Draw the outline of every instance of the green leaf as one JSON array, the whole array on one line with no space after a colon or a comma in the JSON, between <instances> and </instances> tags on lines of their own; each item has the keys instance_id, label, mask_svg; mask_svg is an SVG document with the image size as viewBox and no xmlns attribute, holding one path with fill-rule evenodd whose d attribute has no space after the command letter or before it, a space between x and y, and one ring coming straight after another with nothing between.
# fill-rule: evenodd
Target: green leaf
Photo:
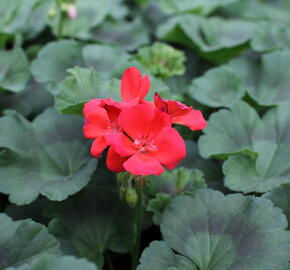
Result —
<instances>
[{"instance_id":1,"label":"green leaf","mask_svg":"<svg viewBox=\"0 0 290 270\"><path fill-rule=\"evenodd\" d=\"M149 39L149 33L144 24L139 17L132 21L128 22L124 20L108 21L96 28L96 29L92 34L92 38L97 41L104 43L114 44L120 46L129 51L136 50L139 46L148 44L150 40Z\"/></svg>"},{"instance_id":2,"label":"green leaf","mask_svg":"<svg viewBox=\"0 0 290 270\"><path fill-rule=\"evenodd\" d=\"M50 92L57 96L56 98L57 108L63 112L80 114L83 103L92 98L103 97L112 97L118 99L120 95L118 89L118 94L114 90L117 86L117 82L116 78L120 79L125 69L132 66L136 66L144 73L149 73L139 62L132 60L124 50L120 48L107 45L84 45L78 42L70 40L63 40L49 43L40 51L37 57L32 64L32 72L37 82L46 84ZM150 75L151 83L151 93L147 97L152 99L155 91L159 91L163 94L168 92L168 85ZM91 67L95 68L97 72L90 70L82 69L78 67ZM86 91L77 87L85 87ZM68 71L74 74L69 76ZM112 90L107 88L112 86ZM105 87L103 91L102 87Z\"/></svg>"},{"instance_id":3,"label":"green leaf","mask_svg":"<svg viewBox=\"0 0 290 270\"><path fill-rule=\"evenodd\" d=\"M165 210L170 203L173 197L182 194L187 193L191 193L198 189L206 188L207 186L203 177L203 173L199 170L195 169L189 169L182 167L176 169L171 172L166 172L159 176L150 176L150 178L146 180L144 191L150 199L147 206L147 210L154 213L153 216L153 220L154 224L159 225L162 220L162 216Z\"/></svg>"},{"instance_id":4,"label":"green leaf","mask_svg":"<svg viewBox=\"0 0 290 270\"><path fill-rule=\"evenodd\" d=\"M147 74L147 70L143 68L137 61L127 61L122 63L113 70L111 75L107 69L107 73L103 72L97 72L92 69L86 69L77 67L73 69L69 69L68 72L72 74L59 84L60 93L55 96L55 105L58 110L63 113L82 115L83 104L94 98L110 98L119 101L121 100L120 87L120 81L116 78L121 78L125 69L132 66L139 68L143 74ZM151 85L151 89L146 98L148 100L152 100L155 92L159 91L163 97L171 97L166 84L150 75ZM106 61L109 59L103 59Z\"/></svg>"},{"instance_id":5,"label":"green leaf","mask_svg":"<svg viewBox=\"0 0 290 270\"><path fill-rule=\"evenodd\" d=\"M223 169L225 176L225 185L233 190L247 192L266 192L278 186L283 183L290 183L290 152L289 148L290 144L290 118L288 113L289 109L289 104L281 105L267 112L260 123L256 127L252 135L253 145L253 149L257 154L257 159L252 159L243 155L239 155L234 157L230 157L224 164Z\"/></svg>"},{"instance_id":6,"label":"green leaf","mask_svg":"<svg viewBox=\"0 0 290 270\"><path fill-rule=\"evenodd\" d=\"M8 109L12 109L20 113L25 116L28 116L32 114L36 115L44 110L44 109L53 105L53 99L51 94L45 89L44 85L38 84L32 78L28 83L27 87L24 91L17 93L12 94L8 94L3 92L0 98L0 110Z\"/></svg>"},{"instance_id":7,"label":"green leaf","mask_svg":"<svg viewBox=\"0 0 290 270\"><path fill-rule=\"evenodd\" d=\"M242 86L240 77L234 73L231 69L226 66L211 69L207 72L201 77L193 80L192 84L189 88L189 94L200 103L207 105L211 107L229 107L239 100L244 96L246 88Z\"/></svg>"},{"instance_id":8,"label":"green leaf","mask_svg":"<svg viewBox=\"0 0 290 270\"><path fill-rule=\"evenodd\" d=\"M29 220L23 220L14 222L11 218L4 214L0 214L0 228L1 232L0 241L0 269L7 269L7 267L16 267L28 263L34 259L44 254L59 254L59 244L57 240L51 235L49 235L45 227L33 221Z\"/></svg>"},{"instance_id":9,"label":"green leaf","mask_svg":"<svg viewBox=\"0 0 290 270\"><path fill-rule=\"evenodd\" d=\"M207 15L211 13L215 10L221 7L223 7L231 3L237 1L235 0L195 0L197 1L181 0L177 1L171 0L160 0L158 1L161 7L165 12L170 14L173 13L195 13L200 14Z\"/></svg>"},{"instance_id":10,"label":"green leaf","mask_svg":"<svg viewBox=\"0 0 290 270\"><path fill-rule=\"evenodd\" d=\"M19 48L14 49L9 51L0 50L0 90L1 88L15 92L19 92L25 89L27 83L30 76L29 68L29 64L26 56L23 50Z\"/></svg>"},{"instance_id":11,"label":"green leaf","mask_svg":"<svg viewBox=\"0 0 290 270\"><path fill-rule=\"evenodd\" d=\"M14 268L10 268L6 270L62 270L67 269L72 270L96 270L98 269L96 265L87 261L88 260L76 258L72 256L61 256L63 257L48 255L46 254L34 260L30 264L21 266L22 267Z\"/></svg>"},{"instance_id":12,"label":"green leaf","mask_svg":"<svg viewBox=\"0 0 290 270\"><path fill-rule=\"evenodd\" d=\"M49 90L54 94L59 93L58 84L66 78L67 74L67 70L76 66L85 67L92 67L105 76L111 77L114 69L121 64L128 61L128 54L123 50L117 47L113 47L108 45L84 45L78 42L71 40L63 40L49 43L40 51L37 57L32 64L32 72L35 78L39 82L48 84Z\"/></svg>"},{"instance_id":13,"label":"green leaf","mask_svg":"<svg viewBox=\"0 0 290 270\"><path fill-rule=\"evenodd\" d=\"M93 0L82 0L75 3L76 8L78 13L77 18L73 19L72 20L69 16L65 16L62 26L62 36L69 37L73 37L83 39L88 39L90 36L90 31L95 27L101 24L105 19L108 16L116 17L118 20L126 15L127 11L126 7L123 5L121 0L101 0L97 1ZM56 15L51 22L54 33L57 33L58 23L58 19ZM64 9L68 9L64 3ZM55 9L58 7L54 7Z\"/></svg>"},{"instance_id":14,"label":"green leaf","mask_svg":"<svg viewBox=\"0 0 290 270\"><path fill-rule=\"evenodd\" d=\"M203 173L199 170L195 169L189 169L182 167L169 172L165 172L159 176L152 176L146 181L145 190L146 193L151 196L154 196L159 193L163 193L171 195L177 195L181 194L185 192L192 192L198 189L202 188L206 188L205 181L203 177Z\"/></svg>"},{"instance_id":15,"label":"green leaf","mask_svg":"<svg viewBox=\"0 0 290 270\"><path fill-rule=\"evenodd\" d=\"M99 45L96 44L92 45L85 45L83 48L82 53L86 68L87 67L91 67L103 75L109 77L111 77L115 70L121 65L129 61L129 55L124 50L120 48L107 45Z\"/></svg>"},{"instance_id":16,"label":"green leaf","mask_svg":"<svg viewBox=\"0 0 290 270\"><path fill-rule=\"evenodd\" d=\"M164 43L157 42L152 45L139 49L137 55L135 56L138 61L155 76L158 78L165 79L174 75L183 75L185 71L185 67L183 63L185 60L185 56L183 52L172 47Z\"/></svg>"},{"instance_id":17,"label":"green leaf","mask_svg":"<svg viewBox=\"0 0 290 270\"><path fill-rule=\"evenodd\" d=\"M244 102L240 101L232 106L230 110L221 110L211 115L206 128L204 131L205 135L200 137L198 143L199 151L202 157L207 158L211 157L224 158L228 156L242 152L252 155L254 155L252 147L252 134L256 126L260 120L258 115L254 109Z\"/></svg>"},{"instance_id":18,"label":"green leaf","mask_svg":"<svg viewBox=\"0 0 290 270\"><path fill-rule=\"evenodd\" d=\"M23 1L15 0L2 0L0 4L0 32L8 33L13 34L22 34L28 38L33 38L38 34L45 28L47 19L48 11L52 1L50 0L27 0Z\"/></svg>"},{"instance_id":19,"label":"green leaf","mask_svg":"<svg viewBox=\"0 0 290 270\"><path fill-rule=\"evenodd\" d=\"M172 200L172 196L168 194L164 193L158 193L155 198L150 199L147 204L146 210L153 213L152 219L154 224L159 226L162 221L163 214L166 209L170 204Z\"/></svg>"},{"instance_id":20,"label":"green leaf","mask_svg":"<svg viewBox=\"0 0 290 270\"><path fill-rule=\"evenodd\" d=\"M189 93L194 98L198 101L211 107L231 107L234 102L242 98L246 91L259 105L269 106L287 103L290 101L290 87L288 81L290 75L290 71L287 67L290 60L290 51L279 51L263 55L261 60L253 58L238 58L231 61L226 65L210 70L201 77L193 80Z\"/></svg>"},{"instance_id":21,"label":"green leaf","mask_svg":"<svg viewBox=\"0 0 290 270\"><path fill-rule=\"evenodd\" d=\"M266 106L282 104L290 101L290 90L289 81L290 71L288 68L288 64L290 60L290 51L281 51L279 52L274 52L270 54L263 55L262 60L262 64L259 73L257 82L254 86L249 88L248 93L261 105L266 105Z\"/></svg>"},{"instance_id":22,"label":"green leaf","mask_svg":"<svg viewBox=\"0 0 290 270\"><path fill-rule=\"evenodd\" d=\"M66 70L76 65L83 66L83 61L81 53L81 44L75 41L69 40L62 40L49 43L40 51L36 59L32 63L31 70L37 82L41 83L45 83L49 85L49 90L54 94L58 92L57 85L67 76Z\"/></svg>"},{"instance_id":23,"label":"green leaf","mask_svg":"<svg viewBox=\"0 0 290 270\"><path fill-rule=\"evenodd\" d=\"M167 244L162 241L153 241L149 246L149 247L145 249L140 260L140 264L136 270L158 270L162 269L167 270L200 270L189 261L186 257L175 254Z\"/></svg>"},{"instance_id":24,"label":"green leaf","mask_svg":"<svg viewBox=\"0 0 290 270\"><path fill-rule=\"evenodd\" d=\"M55 98L55 105L58 110L63 113L69 113L82 115L83 104L94 98L106 98L119 99L120 95L119 91L119 81L115 79L109 79L105 78L95 71L91 69L87 69L81 68L76 67L76 68L67 70L71 75L66 78L59 86L60 92Z\"/></svg>"},{"instance_id":25,"label":"green leaf","mask_svg":"<svg viewBox=\"0 0 290 270\"><path fill-rule=\"evenodd\" d=\"M247 44L250 39L255 26L250 22L239 20L227 20L217 17L206 18L192 15L182 15L171 18L163 24L161 24L157 31L157 34L160 39L181 44L191 49L199 51L201 55L215 62L225 62L238 54L248 46Z\"/></svg>"},{"instance_id":26,"label":"green leaf","mask_svg":"<svg viewBox=\"0 0 290 270\"><path fill-rule=\"evenodd\" d=\"M290 222L290 183L286 183L277 187L271 191L269 192L264 194L263 197L268 199L272 201L275 207L279 207L283 212L286 216L288 221L288 228L289 230Z\"/></svg>"},{"instance_id":27,"label":"green leaf","mask_svg":"<svg viewBox=\"0 0 290 270\"><path fill-rule=\"evenodd\" d=\"M209 190L197 190L192 197L186 196L177 196L164 214L161 230L164 242L153 244L145 250L138 270L173 269L183 269L224 270L228 269L235 270L256 270L260 269L269 270L277 269L287 270L290 248L290 233L286 231L287 221L280 208L275 208L269 200L238 194L225 196L220 192ZM148 254L154 258L150 260ZM179 266L183 260L183 267ZM173 253L173 249L177 254Z\"/></svg>"},{"instance_id":28,"label":"green leaf","mask_svg":"<svg viewBox=\"0 0 290 270\"><path fill-rule=\"evenodd\" d=\"M63 200L82 189L90 180L96 166L96 161L90 158L88 146L83 137L82 132L82 119L70 116L62 116L56 113L54 109L49 109L40 115L31 123L15 112L8 112L7 115L0 119L1 130L0 135L0 147L5 149L0 158L1 175L0 178L0 191L5 194L8 194L10 201L19 205L31 203L34 200L41 194L52 200Z\"/></svg>"},{"instance_id":29,"label":"green leaf","mask_svg":"<svg viewBox=\"0 0 290 270\"><path fill-rule=\"evenodd\" d=\"M61 242L64 253L69 254L75 254L78 256L85 257L91 261L96 262L99 266L103 266L104 262L103 253L108 249L116 252L123 253L129 251L132 247L135 235L134 214L134 210L130 208L124 203L119 200L118 193L114 190L106 187L94 186L88 187L82 192L60 204L56 204L50 211L56 218L50 223L49 228L50 232L54 234Z\"/></svg>"},{"instance_id":30,"label":"green leaf","mask_svg":"<svg viewBox=\"0 0 290 270\"><path fill-rule=\"evenodd\" d=\"M253 39L252 37L251 45L254 50L262 52L283 49L290 49L290 37L289 39L290 33L289 26L272 24L268 22L264 22L259 25L253 34Z\"/></svg>"},{"instance_id":31,"label":"green leaf","mask_svg":"<svg viewBox=\"0 0 290 270\"><path fill-rule=\"evenodd\" d=\"M223 12L224 12L226 16L233 17L239 17L244 19L257 21L260 20L266 20L272 22L273 24L290 23L289 12L289 6L287 2L283 0L272 1L248 0L244 0L242 1L237 1L230 5L224 8Z\"/></svg>"}]
</instances>

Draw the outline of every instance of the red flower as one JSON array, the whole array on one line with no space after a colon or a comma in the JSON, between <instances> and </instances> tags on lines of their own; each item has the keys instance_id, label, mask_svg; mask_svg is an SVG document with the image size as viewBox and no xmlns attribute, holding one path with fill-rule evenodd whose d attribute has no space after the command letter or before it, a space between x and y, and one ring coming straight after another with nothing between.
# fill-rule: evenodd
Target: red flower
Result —
<instances>
[{"instance_id":1,"label":"red flower","mask_svg":"<svg viewBox=\"0 0 290 270\"><path fill-rule=\"evenodd\" d=\"M205 128L207 123L203 117L202 113L198 110L194 110L190 105L190 107L180 102L173 100L165 100L160 97L158 93L155 93L154 100L155 106L161 110L169 114L173 123L184 125L189 127L193 131L197 130L201 130Z\"/></svg>"},{"instance_id":2,"label":"red flower","mask_svg":"<svg viewBox=\"0 0 290 270\"><path fill-rule=\"evenodd\" d=\"M120 132L120 129L116 121L121 111L121 104L110 99L102 100L104 99L93 99L84 105L83 113L85 118L85 123L83 128L84 132L84 136L89 139L95 139L92 145L91 149L91 153L93 157L99 158L104 149L109 145L106 141L104 136L107 134Z\"/></svg>"},{"instance_id":3,"label":"red flower","mask_svg":"<svg viewBox=\"0 0 290 270\"><path fill-rule=\"evenodd\" d=\"M111 146L111 152L108 156L107 163L108 168L114 171L119 171L123 169L134 175L147 175L152 174L159 175L164 172L163 166L169 169L173 169L186 155L186 151L184 141L176 130L171 127L171 121L169 116L160 110L154 108L148 104L141 104L133 107L124 108L119 115L117 122L122 129L123 133L109 133L105 135L106 140Z\"/></svg>"},{"instance_id":4,"label":"red flower","mask_svg":"<svg viewBox=\"0 0 290 270\"><path fill-rule=\"evenodd\" d=\"M127 171L134 175L146 175L153 174L158 175L164 172L164 167L168 169L172 169L185 157L186 153L184 141L176 130L172 128L172 123L184 124L193 130L197 130L205 128L206 124L201 112L174 100L163 100L156 92L154 103L143 100L150 89L150 81L146 74L143 78L140 71L134 67L130 67L124 73L121 82L121 91L122 101L121 103L108 99L93 99L84 105L83 114L85 119L84 130L85 137L89 139L94 139L91 149L92 156L99 158L105 148L109 147L107 158L107 167L114 172Z\"/></svg>"},{"instance_id":5,"label":"red flower","mask_svg":"<svg viewBox=\"0 0 290 270\"><path fill-rule=\"evenodd\" d=\"M84 136L89 139L95 139L90 150L93 157L99 158L105 148L110 145L106 141L104 135L112 133L120 132L119 128L116 122L118 116L122 108L128 106L133 106L143 102L146 103L143 100L150 88L150 83L148 75L145 75L143 79L141 73L136 67L131 67L126 69L122 77L121 84L121 93L123 102L121 103L114 101L109 98L105 100L101 99L94 99L88 102L84 105L83 114L85 119L84 130ZM111 150L109 154L111 154Z\"/></svg>"}]
</instances>

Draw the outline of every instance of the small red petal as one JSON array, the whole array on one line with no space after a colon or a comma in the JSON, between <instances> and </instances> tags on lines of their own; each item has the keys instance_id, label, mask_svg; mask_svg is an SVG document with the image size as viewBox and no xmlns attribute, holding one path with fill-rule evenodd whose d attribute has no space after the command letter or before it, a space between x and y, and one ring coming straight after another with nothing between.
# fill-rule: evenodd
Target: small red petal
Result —
<instances>
[{"instance_id":1,"label":"small red petal","mask_svg":"<svg viewBox=\"0 0 290 270\"><path fill-rule=\"evenodd\" d=\"M106 127L110 124L110 120L107 112L104 108L100 107L95 107L93 110L86 114L85 118L89 123L98 125L98 126L106 128L104 127Z\"/></svg>"},{"instance_id":2,"label":"small red petal","mask_svg":"<svg viewBox=\"0 0 290 270\"><path fill-rule=\"evenodd\" d=\"M192 130L194 131L197 130L201 130L205 128L207 124L201 112L197 110L191 110L191 111L183 115L175 117L172 120L173 123L184 125L188 127Z\"/></svg>"},{"instance_id":3,"label":"small red petal","mask_svg":"<svg viewBox=\"0 0 290 270\"><path fill-rule=\"evenodd\" d=\"M183 115L193 110L191 106L188 106L180 102L173 100L166 100L168 107L168 112L172 118L174 117Z\"/></svg>"},{"instance_id":4,"label":"small red petal","mask_svg":"<svg viewBox=\"0 0 290 270\"><path fill-rule=\"evenodd\" d=\"M134 175L151 175L149 174L159 175L163 173L164 172L164 168L162 167L158 161L153 158L152 158L146 154L137 153L128 159L123 165L126 170L127 171Z\"/></svg>"},{"instance_id":5,"label":"small red petal","mask_svg":"<svg viewBox=\"0 0 290 270\"><path fill-rule=\"evenodd\" d=\"M86 121L83 127L84 136L88 139L94 139L98 137L103 135L106 131L106 127L95 125L97 124L92 124Z\"/></svg>"},{"instance_id":6,"label":"small red petal","mask_svg":"<svg viewBox=\"0 0 290 270\"><path fill-rule=\"evenodd\" d=\"M132 106L138 104L140 100L142 100L147 94L150 88L150 81L148 75L145 75L143 79L140 71L135 67L131 67L127 69L126 69L122 77L121 82L121 94L123 102L129 103Z\"/></svg>"},{"instance_id":7,"label":"small red petal","mask_svg":"<svg viewBox=\"0 0 290 270\"><path fill-rule=\"evenodd\" d=\"M157 108L164 112L168 113L168 106L165 100L161 98L159 94L156 92L154 96L154 103L156 107Z\"/></svg>"},{"instance_id":8,"label":"small red petal","mask_svg":"<svg viewBox=\"0 0 290 270\"><path fill-rule=\"evenodd\" d=\"M140 100L144 99L148 92L149 92L150 86L150 80L148 75L146 74L142 80L141 82L140 89L139 88L138 96Z\"/></svg>"},{"instance_id":9,"label":"small red petal","mask_svg":"<svg viewBox=\"0 0 290 270\"><path fill-rule=\"evenodd\" d=\"M87 114L94 110L94 108L98 107L102 107L104 104L104 103L103 99L93 99L88 102L84 104L83 113L83 114L85 118Z\"/></svg>"},{"instance_id":10,"label":"small red petal","mask_svg":"<svg viewBox=\"0 0 290 270\"><path fill-rule=\"evenodd\" d=\"M142 76L141 72L135 67L131 67L127 69L126 69L122 77L121 82L121 93L122 99L124 102L128 102L133 99L136 98L141 84Z\"/></svg>"},{"instance_id":11,"label":"small red petal","mask_svg":"<svg viewBox=\"0 0 290 270\"><path fill-rule=\"evenodd\" d=\"M110 147L108 151L106 162L108 169L114 172L120 172L125 171L124 166L123 168L123 163L129 158L125 157L122 157L119 155Z\"/></svg>"},{"instance_id":12,"label":"small red petal","mask_svg":"<svg viewBox=\"0 0 290 270\"><path fill-rule=\"evenodd\" d=\"M100 157L102 153L108 145L103 136L98 137L96 140L95 139L91 147L91 155L96 158L98 158Z\"/></svg>"},{"instance_id":13,"label":"small red petal","mask_svg":"<svg viewBox=\"0 0 290 270\"><path fill-rule=\"evenodd\" d=\"M133 142L126 136L122 133L110 133L105 135L106 142L110 145L112 149L120 155L123 156L130 156L136 153L136 149L133 148Z\"/></svg>"}]
</instances>

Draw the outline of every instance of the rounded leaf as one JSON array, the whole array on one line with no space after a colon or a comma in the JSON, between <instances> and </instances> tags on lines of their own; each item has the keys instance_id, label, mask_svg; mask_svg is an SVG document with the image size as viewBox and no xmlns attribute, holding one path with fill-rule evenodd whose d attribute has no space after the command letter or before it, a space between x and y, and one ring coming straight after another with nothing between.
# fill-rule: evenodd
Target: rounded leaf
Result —
<instances>
[{"instance_id":1,"label":"rounded leaf","mask_svg":"<svg viewBox=\"0 0 290 270\"><path fill-rule=\"evenodd\" d=\"M192 266L177 269L228 270L260 270L258 269L271 270L276 269L283 270L287 270L290 248L290 236L289 232L284 230L287 226L287 221L280 208L274 208L271 202L263 198L258 198L237 194L225 196L220 192L209 190L197 190L192 197L188 196L179 196L174 199L172 203L165 212L161 226L162 235L166 245L176 252ZM168 257L173 254L165 246L157 248L153 246L144 251L148 253L151 248L151 254L155 252L155 260L150 263L141 260L142 263L139 269L158 269L155 265L162 261L168 263L164 269L171 267L177 267L176 262L172 262L173 258Z\"/></svg>"},{"instance_id":2,"label":"rounded leaf","mask_svg":"<svg viewBox=\"0 0 290 270\"><path fill-rule=\"evenodd\" d=\"M0 269L3 270L8 268L6 267L16 267L30 262L34 259L44 254L58 254L60 253L58 241L51 235L49 235L46 228L42 225L30 220L23 220L14 222L11 218L4 214L0 214L0 228L1 232L0 239Z\"/></svg>"}]
</instances>

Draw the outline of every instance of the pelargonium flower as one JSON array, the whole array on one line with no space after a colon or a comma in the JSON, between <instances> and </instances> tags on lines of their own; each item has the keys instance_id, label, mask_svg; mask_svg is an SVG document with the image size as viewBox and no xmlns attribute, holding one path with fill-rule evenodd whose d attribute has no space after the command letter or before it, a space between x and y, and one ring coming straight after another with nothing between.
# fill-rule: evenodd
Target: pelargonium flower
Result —
<instances>
[{"instance_id":1,"label":"pelargonium flower","mask_svg":"<svg viewBox=\"0 0 290 270\"><path fill-rule=\"evenodd\" d=\"M109 146L104 137L105 134L119 132L119 128L116 122L116 120L120 112L123 107L132 106L136 105L141 102L148 92L150 87L150 83L148 75L145 75L143 79L141 73L136 67L131 67L126 69L121 80L121 89L122 103L117 102L110 99L94 99L88 102L84 106L83 113L85 120L84 129L84 136L89 139L95 139L91 148L91 153L93 157L99 158L104 150ZM108 154L112 155L112 149Z\"/></svg>"},{"instance_id":2,"label":"pelargonium flower","mask_svg":"<svg viewBox=\"0 0 290 270\"><path fill-rule=\"evenodd\" d=\"M107 134L120 132L120 129L116 121L121 111L121 104L110 99L102 100L104 99L94 99L84 104L83 114L85 118L85 123L83 129L85 137L89 139L95 139L92 145L91 149L91 153L93 157L99 158L105 148L110 145L106 142L105 135Z\"/></svg>"},{"instance_id":3,"label":"pelargonium flower","mask_svg":"<svg viewBox=\"0 0 290 270\"><path fill-rule=\"evenodd\" d=\"M105 137L107 141L116 154L120 156L120 160L114 156L114 160L111 160L109 155L107 162L109 169L117 172L123 165L123 169L134 175L147 175L152 174L159 175L164 172L164 168L172 169L185 157L186 153L185 145L184 141L177 131L171 127L171 120L167 113L155 108L148 104L140 104L133 107L124 108L119 115L117 122L123 132L106 134Z\"/></svg>"},{"instance_id":4,"label":"pelargonium flower","mask_svg":"<svg viewBox=\"0 0 290 270\"><path fill-rule=\"evenodd\" d=\"M200 110L194 110L191 106L187 106L184 104L180 102L173 100L166 100L162 99L158 93L155 93L154 100L155 106L165 112L171 117L172 123L180 124L189 127L192 131L200 130L204 129L206 126L206 122Z\"/></svg>"},{"instance_id":5,"label":"pelargonium flower","mask_svg":"<svg viewBox=\"0 0 290 270\"><path fill-rule=\"evenodd\" d=\"M124 73L121 82L121 92L122 102L118 102L110 99L94 99L88 102L84 105L83 114L85 119L84 128L84 136L89 139L94 139L91 149L92 156L99 158L104 150L109 147L107 158L107 167L111 170L115 172L127 171L134 175L146 175L153 174L158 175L164 172L165 168L172 169L185 157L186 153L185 144L182 138L176 130L172 128L172 123L184 124L194 130L202 129L207 125L201 113L201 112L174 100L163 100L157 93L153 102L145 101L144 99L150 88L150 83L148 75L142 76L141 72L135 67L130 67Z\"/></svg>"}]
</instances>

